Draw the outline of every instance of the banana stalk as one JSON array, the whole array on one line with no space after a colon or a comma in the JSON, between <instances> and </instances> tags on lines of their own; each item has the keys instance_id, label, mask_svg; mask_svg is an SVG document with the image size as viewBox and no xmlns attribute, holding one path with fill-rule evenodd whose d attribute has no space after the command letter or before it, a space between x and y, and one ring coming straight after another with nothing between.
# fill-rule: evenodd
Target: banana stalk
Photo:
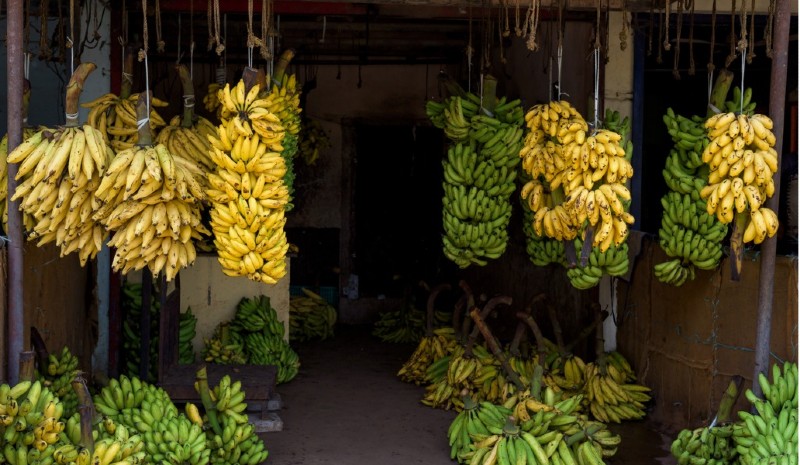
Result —
<instances>
[{"instance_id":1,"label":"banana stalk","mask_svg":"<svg viewBox=\"0 0 800 465\"><path fill-rule=\"evenodd\" d=\"M192 128L194 121L194 87L188 68L184 65L176 65L176 68L182 85L184 100L183 113L181 121L181 127L186 128ZM191 95L191 104L187 105L186 99Z\"/></svg>"},{"instance_id":2,"label":"banana stalk","mask_svg":"<svg viewBox=\"0 0 800 465\"><path fill-rule=\"evenodd\" d=\"M141 121L148 118L148 113L149 103L152 97L152 90L145 93L141 93L136 106L137 116L137 120ZM142 124L138 129L138 139L137 146L148 146L153 145L152 132L149 124Z\"/></svg>"},{"instance_id":3,"label":"banana stalk","mask_svg":"<svg viewBox=\"0 0 800 465\"><path fill-rule=\"evenodd\" d=\"M282 53L274 70L272 78L273 85L283 86L283 81L286 76L286 70L291 61L294 57L296 53L294 49L287 49Z\"/></svg>"},{"instance_id":4,"label":"banana stalk","mask_svg":"<svg viewBox=\"0 0 800 465\"><path fill-rule=\"evenodd\" d=\"M745 212L736 212L735 216L733 229L731 235L730 242L731 258L730 262L731 270L731 280L739 282L742 268L744 251L744 232L747 225L749 213Z\"/></svg>"},{"instance_id":5,"label":"banana stalk","mask_svg":"<svg viewBox=\"0 0 800 465\"><path fill-rule=\"evenodd\" d=\"M730 382L722 397L717 414L710 424L713 425L724 423L728 421L732 412L733 408L737 401L741 392L741 388L744 380L741 376L736 375Z\"/></svg>"},{"instance_id":6,"label":"banana stalk","mask_svg":"<svg viewBox=\"0 0 800 465\"><path fill-rule=\"evenodd\" d=\"M36 378L35 373L35 351L24 351L20 353L19 364L19 381L29 381L33 382Z\"/></svg>"},{"instance_id":7,"label":"banana stalk","mask_svg":"<svg viewBox=\"0 0 800 465\"><path fill-rule=\"evenodd\" d=\"M217 417L216 403L211 400L209 385L208 386L207 370L205 364L196 371L196 380L198 383L198 388L199 394L210 424L212 428L217 435L222 435L223 432Z\"/></svg>"},{"instance_id":8,"label":"banana stalk","mask_svg":"<svg viewBox=\"0 0 800 465\"><path fill-rule=\"evenodd\" d=\"M80 445L93 453L94 449L94 445L93 426L95 419L98 415L84 378L77 376L72 382L73 389L77 395L79 400L79 405L78 410L80 414Z\"/></svg>"},{"instance_id":9,"label":"banana stalk","mask_svg":"<svg viewBox=\"0 0 800 465\"><path fill-rule=\"evenodd\" d=\"M496 86L497 88L497 79L487 73L483 79L482 107L491 113L497 105Z\"/></svg>"},{"instance_id":10,"label":"banana stalk","mask_svg":"<svg viewBox=\"0 0 800 465\"><path fill-rule=\"evenodd\" d=\"M726 69L722 69L719 73L712 89L707 113L707 117L713 116L716 112L711 106L721 111L724 107L726 97L733 82L734 74L730 71Z\"/></svg>"},{"instance_id":11,"label":"banana stalk","mask_svg":"<svg viewBox=\"0 0 800 465\"><path fill-rule=\"evenodd\" d=\"M122 77L119 95L121 99L126 99L130 97L132 89L132 81L130 77L131 75L132 77L135 52L133 47L125 47L125 55L123 65Z\"/></svg>"},{"instance_id":12,"label":"banana stalk","mask_svg":"<svg viewBox=\"0 0 800 465\"><path fill-rule=\"evenodd\" d=\"M473 308L470 315L486 341L490 349L505 371L509 378L515 386L518 391L522 391L526 388L520 379L518 374L512 369L503 353L497 340L492 333L481 316L477 308ZM509 305L512 302L510 297L502 297L507 300ZM487 306L492 302L490 301Z\"/></svg>"}]
</instances>

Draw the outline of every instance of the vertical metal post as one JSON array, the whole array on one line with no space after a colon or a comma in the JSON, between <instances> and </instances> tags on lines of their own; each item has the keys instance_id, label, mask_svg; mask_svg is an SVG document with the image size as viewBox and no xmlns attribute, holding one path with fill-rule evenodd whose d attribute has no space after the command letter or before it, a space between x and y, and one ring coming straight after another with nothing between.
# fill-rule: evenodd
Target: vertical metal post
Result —
<instances>
[{"instance_id":1,"label":"vertical metal post","mask_svg":"<svg viewBox=\"0 0 800 465\"><path fill-rule=\"evenodd\" d=\"M773 129L776 139L775 149L778 155L779 169L774 175L775 193L767 202L766 206L774 211L778 211L780 195L780 175L785 117L786 88L788 61L788 50L791 15L790 1L779 1L776 8L774 34L774 52L771 71L769 114L773 121ZM761 244L761 258L754 370L752 391L758 396L762 395L758 379L758 374L769 369L774 280L777 237L771 237Z\"/></svg>"},{"instance_id":2,"label":"vertical metal post","mask_svg":"<svg viewBox=\"0 0 800 465\"><path fill-rule=\"evenodd\" d=\"M8 382L13 384L19 381L19 358L23 349L24 327L23 290L23 242L19 201L11 201L17 186L15 178L18 168L16 164L9 164L7 180L8 184L8 273ZM7 108L8 151L10 152L22 142L24 62L23 49L23 0L8 0L6 21L7 29Z\"/></svg>"}]
</instances>

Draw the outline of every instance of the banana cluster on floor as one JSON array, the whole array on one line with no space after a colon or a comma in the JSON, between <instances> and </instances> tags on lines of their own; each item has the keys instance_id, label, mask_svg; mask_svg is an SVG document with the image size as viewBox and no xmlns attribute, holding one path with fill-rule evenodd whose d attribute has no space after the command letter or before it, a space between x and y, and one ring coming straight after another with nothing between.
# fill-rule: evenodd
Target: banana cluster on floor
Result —
<instances>
[{"instance_id":1,"label":"banana cluster on floor","mask_svg":"<svg viewBox=\"0 0 800 465\"><path fill-rule=\"evenodd\" d=\"M246 92L244 81L240 80L235 86L225 85L217 95L222 104L221 121L216 137L210 138L212 148L210 154L216 168L215 172L207 174L210 187L206 194L212 203L211 224L219 261L225 274L231 276L245 276L255 281L274 284L286 274L286 253L289 247L284 230L286 205L289 193L283 179L286 172L286 163L281 154L283 141L286 131L278 117L268 109L270 105L268 98L259 98L260 87L256 84Z\"/></svg>"},{"instance_id":2,"label":"banana cluster on floor","mask_svg":"<svg viewBox=\"0 0 800 465\"><path fill-rule=\"evenodd\" d=\"M743 465L756 465L776 463L782 465L798 463L798 368L796 363L786 362L772 365L772 382L761 372L758 381L762 389L764 398L759 398L748 389L746 395L749 402L755 407L756 413L739 411L739 422L734 426L733 438L739 457L739 463Z\"/></svg>"},{"instance_id":3,"label":"banana cluster on floor","mask_svg":"<svg viewBox=\"0 0 800 465\"><path fill-rule=\"evenodd\" d=\"M289 335L291 341L323 340L334 336L334 328L337 318L337 313L335 308L319 295L306 288L302 288L303 296L290 296L290 308Z\"/></svg>"},{"instance_id":4,"label":"banana cluster on floor","mask_svg":"<svg viewBox=\"0 0 800 465\"><path fill-rule=\"evenodd\" d=\"M380 338L383 342L402 343L410 343L419 342L425 334L426 315L424 311L418 308L413 298L406 298L400 308L382 312L373 325L372 335ZM438 310L434 313L434 326L439 327L450 322L451 314Z\"/></svg>"},{"instance_id":5,"label":"banana cluster on floor","mask_svg":"<svg viewBox=\"0 0 800 465\"><path fill-rule=\"evenodd\" d=\"M78 398L72 386L73 379L80 374L78 358L65 345L60 354L48 353L48 366L40 368L38 375L38 380L56 396L61 402L64 416L68 417L77 412Z\"/></svg>"},{"instance_id":6,"label":"banana cluster on floor","mask_svg":"<svg viewBox=\"0 0 800 465\"><path fill-rule=\"evenodd\" d=\"M535 106L525 115L528 131L521 153L524 184L521 193L525 223L523 227L527 240L527 250L531 261L539 266L557 263L569 265L568 276L574 287L584 290L597 285L604 273L617 276L627 273L628 263L626 242L629 224L633 224L635 218L627 211L631 195L625 183L634 174L630 163L633 147L628 137L630 130L630 119L620 117L618 112L607 110L603 128L588 134L589 126L575 108L564 100ZM581 248L589 227L594 228L592 238L593 250L585 263L579 262L573 266L566 263L563 241L581 240L575 244ZM605 257L610 248L615 249Z\"/></svg>"},{"instance_id":7,"label":"banana cluster on floor","mask_svg":"<svg viewBox=\"0 0 800 465\"><path fill-rule=\"evenodd\" d=\"M178 364L191 364L195 362L195 353L193 343L196 333L197 317L192 313L191 306L184 312L180 313L179 318L178 343Z\"/></svg>"},{"instance_id":8,"label":"banana cluster on floor","mask_svg":"<svg viewBox=\"0 0 800 465\"><path fill-rule=\"evenodd\" d=\"M297 375L300 364L298 355L285 340L284 324L278 319L275 309L271 306L269 297L261 295L253 298L244 298L239 302L233 319L229 322L224 322L219 325L214 338L206 343L204 357L206 361L218 363L244 363L275 366L277 370L277 383L288 382Z\"/></svg>"},{"instance_id":9,"label":"banana cluster on floor","mask_svg":"<svg viewBox=\"0 0 800 465\"><path fill-rule=\"evenodd\" d=\"M704 126L705 118L699 116L685 117L668 108L663 120L674 144L666 160L662 175L670 191L660 200L664 209L659 234L659 242L663 250L672 259L654 266L655 276L659 281L676 286L694 279L697 269L709 270L717 267L723 254L722 243L728 231L727 226L719 222L715 216L706 212L706 203L700 197L700 192L707 184L708 167L702 162L702 152L708 144Z\"/></svg>"},{"instance_id":10,"label":"banana cluster on floor","mask_svg":"<svg viewBox=\"0 0 800 465\"><path fill-rule=\"evenodd\" d=\"M434 361L443 359L451 354L458 345L453 328L449 327L443 327L432 330L432 334L423 336L418 345L407 361L403 365L396 375L403 381L421 385L426 382L428 369Z\"/></svg>"},{"instance_id":11,"label":"banana cluster on floor","mask_svg":"<svg viewBox=\"0 0 800 465\"><path fill-rule=\"evenodd\" d=\"M500 257L506 250L508 239L507 227L511 216L512 207L509 197L515 190L516 167L520 161L517 155L521 147L523 115L519 100L507 101L503 96L493 108L482 108L483 102L480 96L467 92L465 97L453 96L441 102L427 101L426 112L434 125L444 130L445 134L451 141L446 158L443 162L444 172L443 224L444 228L443 249L445 256L461 268L465 268L473 264L485 266L488 260Z\"/></svg>"},{"instance_id":12,"label":"banana cluster on floor","mask_svg":"<svg viewBox=\"0 0 800 465\"><path fill-rule=\"evenodd\" d=\"M465 397L465 409L455 418L448 431L451 457L465 464L566 464L597 465L604 463L604 458L614 456L621 441L620 436L612 433L601 423L589 420L585 415L580 413L581 395L562 399L557 392L548 387L541 394L541 399L527 391L511 398L502 407L485 401L479 403Z\"/></svg>"}]
</instances>

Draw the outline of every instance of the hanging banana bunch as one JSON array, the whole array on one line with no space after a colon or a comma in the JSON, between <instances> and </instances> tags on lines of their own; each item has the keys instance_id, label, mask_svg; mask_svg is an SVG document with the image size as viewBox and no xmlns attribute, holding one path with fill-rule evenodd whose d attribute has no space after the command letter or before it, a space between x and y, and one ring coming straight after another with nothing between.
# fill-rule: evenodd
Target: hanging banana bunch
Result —
<instances>
[{"instance_id":1,"label":"hanging banana bunch","mask_svg":"<svg viewBox=\"0 0 800 465\"><path fill-rule=\"evenodd\" d=\"M286 75L286 69L294 56L294 50L288 49L282 53L271 80L273 84L269 87L263 87L259 95L267 102L266 107L269 111L277 116L285 130L285 134L282 143L284 149L281 153L284 158L286 166L286 173L284 177L284 182L289 192L289 199L285 210L290 211L293 207L292 200L294 192L294 158L298 155L299 141L299 134L302 127L300 101L300 93L301 89L297 87L296 75Z\"/></svg>"},{"instance_id":2,"label":"hanging banana bunch","mask_svg":"<svg viewBox=\"0 0 800 465\"><path fill-rule=\"evenodd\" d=\"M0 216L2 219L3 231L8 232L8 198L7 194L8 178L8 168L7 164L8 148L8 138L5 134L0 141ZM26 79L23 89L23 105L22 110L23 120L23 124L27 124L27 119L31 89L30 84ZM22 223L23 231L30 231L34 225L34 221L31 216L23 213L22 218ZM31 137L38 131L34 128L28 127L23 127L23 140Z\"/></svg>"},{"instance_id":3,"label":"hanging banana bunch","mask_svg":"<svg viewBox=\"0 0 800 465\"><path fill-rule=\"evenodd\" d=\"M182 115L175 116L168 125L161 130L156 138L156 142L165 145L171 154L184 158L193 162L205 171L212 171L215 166L209 155L211 146L208 137L216 137L216 127L208 120L194 113L194 87L188 69L185 65L177 65L176 67L183 86L184 110Z\"/></svg>"},{"instance_id":4,"label":"hanging banana bunch","mask_svg":"<svg viewBox=\"0 0 800 465\"><path fill-rule=\"evenodd\" d=\"M131 75L133 64L133 52L127 51L126 56L120 95L109 93L89 102L83 103L82 107L90 109L87 122L92 127L100 131L105 141L113 148L115 152L131 148L138 143L138 121L136 108L140 94L131 92ZM150 103L149 123L151 132L155 134L159 128L166 126L166 122L157 112L155 107L167 107L169 103L153 97Z\"/></svg>"},{"instance_id":5,"label":"hanging banana bunch","mask_svg":"<svg viewBox=\"0 0 800 465\"><path fill-rule=\"evenodd\" d=\"M331 143L329 138L319 121L305 117L302 121L302 127L299 134L298 145L298 153L307 165L315 165L321 153L331 147Z\"/></svg>"},{"instance_id":6,"label":"hanging banana bunch","mask_svg":"<svg viewBox=\"0 0 800 465\"><path fill-rule=\"evenodd\" d=\"M191 161L171 154L163 144L152 144L149 126L144 124L138 136L139 143L135 147L120 151L111 163L96 189L96 196L102 204L94 217L114 234L108 244L116 249L111 268L123 273L148 267L154 275L164 270L167 281L171 281L177 274L179 270L192 264L197 256L193 241L209 233L201 223L200 203L205 199L205 183L202 170ZM146 98L138 103L137 110L141 120L148 114Z\"/></svg>"},{"instance_id":7,"label":"hanging banana bunch","mask_svg":"<svg viewBox=\"0 0 800 465\"><path fill-rule=\"evenodd\" d=\"M515 182L519 160L516 155L521 147L523 115L519 100L506 101L505 96L498 100L495 96L496 80L486 75L484 82L484 98L458 88L444 103L428 101L426 111L433 124L443 129L451 143L444 161L443 236L443 251L446 257L463 269L471 265L485 266L489 259L497 259L505 252L508 240L507 226L511 216L512 206L508 198L516 188Z\"/></svg>"},{"instance_id":8,"label":"hanging banana bunch","mask_svg":"<svg viewBox=\"0 0 800 465\"><path fill-rule=\"evenodd\" d=\"M268 110L269 101L258 97L261 86L254 84L247 91L244 78L233 87L226 85L218 94L222 103L221 120L217 136L211 139L211 156L217 171L207 176L211 187L207 192L212 203L211 220L219 261L225 274L231 276L245 276L256 281L274 284L286 274L285 256L289 246L285 233L285 209L290 194L284 183L286 163L281 154L283 140L286 132L277 116ZM245 77L250 81L253 70L247 68Z\"/></svg>"},{"instance_id":9,"label":"hanging banana bunch","mask_svg":"<svg viewBox=\"0 0 800 465\"><path fill-rule=\"evenodd\" d=\"M65 126L57 129L40 129L8 155L8 162L19 164L16 180L25 179L17 187L12 200L20 200L20 210L32 218L34 223L28 236L28 240L38 240L38 246L53 242L61 248L61 256L77 251L82 266L97 254L102 247L106 237L106 230L92 218L99 205L95 191L113 155L100 133L89 125L80 126L77 121L78 102L84 81L96 67L93 63L82 63L74 72L67 87L66 107L67 119Z\"/></svg>"}]
</instances>

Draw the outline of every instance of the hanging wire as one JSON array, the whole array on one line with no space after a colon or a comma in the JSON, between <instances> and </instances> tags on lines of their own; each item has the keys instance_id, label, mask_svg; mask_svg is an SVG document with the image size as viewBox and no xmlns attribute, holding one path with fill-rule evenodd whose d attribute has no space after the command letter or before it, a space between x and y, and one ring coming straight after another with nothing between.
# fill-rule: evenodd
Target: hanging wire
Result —
<instances>
[{"instance_id":1,"label":"hanging wire","mask_svg":"<svg viewBox=\"0 0 800 465\"><path fill-rule=\"evenodd\" d=\"M664 28L665 26L663 46L664 50L669 51L671 47L669 36L670 16L671 0L665 0L666 5L665 6L665 15Z\"/></svg>"},{"instance_id":2,"label":"hanging wire","mask_svg":"<svg viewBox=\"0 0 800 465\"><path fill-rule=\"evenodd\" d=\"M600 48L595 46L594 51L594 99L593 104L594 120L594 124L593 128L595 132L599 127L600 120L599 119L599 109L600 97L599 92L600 70Z\"/></svg>"},{"instance_id":3,"label":"hanging wire","mask_svg":"<svg viewBox=\"0 0 800 465\"><path fill-rule=\"evenodd\" d=\"M678 0L678 5L676 25L676 41L674 53L673 70L673 77L677 80L681 79L679 68L681 47L683 15L683 7L684 5L683 0Z\"/></svg>"},{"instance_id":4,"label":"hanging wire","mask_svg":"<svg viewBox=\"0 0 800 465\"><path fill-rule=\"evenodd\" d=\"M268 43L271 31L272 11L272 0L262 0L261 21L261 39L262 47L260 48L260 52L263 59L268 60L272 60L273 52Z\"/></svg>"},{"instance_id":5,"label":"hanging wire","mask_svg":"<svg viewBox=\"0 0 800 465\"><path fill-rule=\"evenodd\" d=\"M144 78L145 84L145 97L146 113L144 118L137 121L137 129L140 129L150 122L150 100L149 77L149 70L147 54L148 50L148 43L149 39L148 35L147 16L147 0L142 0L143 18L143 47L139 53L139 61L143 61L145 70L145 74Z\"/></svg>"},{"instance_id":6,"label":"hanging wire","mask_svg":"<svg viewBox=\"0 0 800 465\"><path fill-rule=\"evenodd\" d=\"M181 58L182 58L181 53L181 15L182 14L178 13L177 22L177 57L176 64L180 64Z\"/></svg>"},{"instance_id":7,"label":"hanging wire","mask_svg":"<svg viewBox=\"0 0 800 465\"><path fill-rule=\"evenodd\" d=\"M708 69L707 99L708 101L708 107L715 113L719 113L718 109L712 105L711 100L711 96L713 88L714 76L714 70L713 65Z\"/></svg>"},{"instance_id":8,"label":"hanging wire","mask_svg":"<svg viewBox=\"0 0 800 465\"><path fill-rule=\"evenodd\" d=\"M194 80L193 79L193 54L195 46L194 37L194 2L190 2L190 11L189 44L189 71L190 79Z\"/></svg>"},{"instance_id":9,"label":"hanging wire","mask_svg":"<svg viewBox=\"0 0 800 465\"><path fill-rule=\"evenodd\" d=\"M695 8L695 0L688 0L690 3L690 21L689 44L689 63L688 76L695 76L696 66L694 56L694 30Z\"/></svg>"},{"instance_id":10,"label":"hanging wire","mask_svg":"<svg viewBox=\"0 0 800 465\"><path fill-rule=\"evenodd\" d=\"M716 28L717 6L717 0L712 0L711 27L711 35L710 40L709 61L707 67L709 72L713 77L713 73L715 66L713 62L714 56Z\"/></svg>"}]
</instances>

